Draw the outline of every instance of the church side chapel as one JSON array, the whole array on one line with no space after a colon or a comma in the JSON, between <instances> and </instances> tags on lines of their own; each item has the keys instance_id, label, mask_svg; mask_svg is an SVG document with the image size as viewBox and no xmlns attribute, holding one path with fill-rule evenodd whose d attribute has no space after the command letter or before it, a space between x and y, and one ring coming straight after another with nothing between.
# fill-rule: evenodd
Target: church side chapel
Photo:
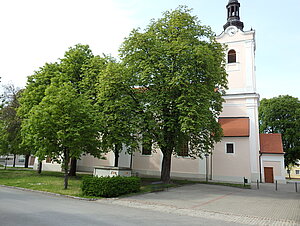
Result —
<instances>
[{"instance_id":1,"label":"church side chapel","mask_svg":"<svg viewBox=\"0 0 300 226\"><path fill-rule=\"evenodd\" d=\"M182 153L172 157L171 172L171 178L189 179L196 180L210 180L243 183L244 181L253 182L259 181L272 183L277 180L280 183L285 183L284 159L280 134L259 134L258 114L259 98L256 88L255 61L256 42L255 41L255 29L244 30L244 24L240 18L240 3L236 0L230 0L226 6L227 12L227 21L221 34L216 37L217 42L227 45L226 56L226 71L228 75L228 86L229 88L224 96L223 110L218 120L223 130L224 137L221 142L217 143L211 153L205 155L202 159L198 158L195 159L188 157L188 147L182 150ZM128 175L132 174L144 177L159 177L162 163L162 154L160 150L150 151L156 147L148 147L140 145L140 151L130 155L125 153L125 147L119 158L119 165L120 169L125 169L117 172L114 166L114 155L112 151L106 155L106 160L100 160L87 155L78 160L77 171L92 171L96 168L103 175ZM52 169L55 170L54 163L44 163L46 170Z\"/></svg>"}]
</instances>

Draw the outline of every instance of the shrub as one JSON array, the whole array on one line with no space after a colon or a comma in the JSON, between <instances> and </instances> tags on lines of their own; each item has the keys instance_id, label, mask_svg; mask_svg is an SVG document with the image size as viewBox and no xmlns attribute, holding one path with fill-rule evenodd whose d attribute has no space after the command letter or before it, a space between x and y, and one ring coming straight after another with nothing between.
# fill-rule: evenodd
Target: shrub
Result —
<instances>
[{"instance_id":1,"label":"shrub","mask_svg":"<svg viewBox=\"0 0 300 226\"><path fill-rule=\"evenodd\" d=\"M131 193L138 192L140 189L141 183L141 179L137 177L124 177L118 176L116 177L84 177L83 179L82 186L81 186L83 194L87 196L106 197L115 197L126 194Z\"/></svg>"}]
</instances>

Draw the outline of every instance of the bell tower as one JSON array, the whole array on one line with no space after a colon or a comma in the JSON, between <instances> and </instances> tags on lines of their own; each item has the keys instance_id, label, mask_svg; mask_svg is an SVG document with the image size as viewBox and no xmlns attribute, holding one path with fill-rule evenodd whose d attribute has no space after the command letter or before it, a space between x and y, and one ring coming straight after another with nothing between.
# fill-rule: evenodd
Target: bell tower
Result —
<instances>
[{"instance_id":1,"label":"bell tower","mask_svg":"<svg viewBox=\"0 0 300 226\"><path fill-rule=\"evenodd\" d=\"M220 116L222 118L228 118L231 120L236 120L237 124L242 125L238 122L241 118L248 119L249 123L247 129L249 132L248 137L224 137L222 140L223 144L215 151L214 155L215 160L219 154L220 163L229 157L225 150L226 144L234 144L236 151L235 156L228 165L232 168L232 172L242 171L250 181L257 181L259 178L259 140L258 113L259 95L256 90L255 59L255 51L256 47L255 40L255 30L244 30L244 24L240 19L240 4L238 0L229 0L226 6L227 14L227 22L223 27L224 29L222 33L215 38L219 43L224 44L225 50L226 63L225 67L228 75L228 89L223 97L226 100L223 104L223 110ZM243 161L243 167L233 168ZM243 143L244 147L237 147Z\"/></svg>"},{"instance_id":2,"label":"bell tower","mask_svg":"<svg viewBox=\"0 0 300 226\"><path fill-rule=\"evenodd\" d=\"M226 53L226 69L228 76L228 80L229 90L227 90L227 94L242 94L256 93L255 61L255 51L256 47L255 40L255 30L244 31L244 23L240 19L240 4L238 0L230 0L226 6L227 12L227 23L223 26L224 30L216 39L219 43L225 44L227 48Z\"/></svg>"},{"instance_id":3,"label":"bell tower","mask_svg":"<svg viewBox=\"0 0 300 226\"><path fill-rule=\"evenodd\" d=\"M239 0L229 0L229 1L226 7L227 9L227 22L223 27L225 31L228 26L234 26L240 29L241 30L243 30L244 26L243 22L240 21L240 12L239 14L240 3L237 1Z\"/></svg>"}]
</instances>

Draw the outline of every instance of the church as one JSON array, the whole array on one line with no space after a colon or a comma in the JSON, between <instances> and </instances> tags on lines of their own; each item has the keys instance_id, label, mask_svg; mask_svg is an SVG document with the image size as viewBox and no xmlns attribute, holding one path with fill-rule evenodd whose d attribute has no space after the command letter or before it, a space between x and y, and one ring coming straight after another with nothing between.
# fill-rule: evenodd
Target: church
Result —
<instances>
[{"instance_id":1,"label":"church","mask_svg":"<svg viewBox=\"0 0 300 226\"><path fill-rule=\"evenodd\" d=\"M227 12L227 21L221 34L216 37L217 42L227 45L226 56L226 69L228 76L228 84L229 88L224 96L223 110L218 120L223 130L224 136L221 142L217 143L211 153L200 158L194 159L185 154L178 156L173 156L171 168L171 178L198 180L207 180L233 182L239 183L248 182L273 182L285 183L284 154L280 134L259 134L258 114L259 96L256 89L255 60L255 52L256 48L255 35L255 30L244 30L244 24L240 18L240 3L236 0L230 0L226 6ZM119 159L119 166L129 170L131 174L146 177L159 177L162 163L162 154L159 150L155 151L144 150L141 144L140 151L129 155L122 152ZM78 160L77 167L77 171L92 171L95 169L109 171L107 175L112 174L116 175L120 174L112 167L114 163L114 154L112 152L107 154L105 160L96 159L91 156L87 155ZM59 170L61 165L50 163L43 163L43 170Z\"/></svg>"}]
</instances>

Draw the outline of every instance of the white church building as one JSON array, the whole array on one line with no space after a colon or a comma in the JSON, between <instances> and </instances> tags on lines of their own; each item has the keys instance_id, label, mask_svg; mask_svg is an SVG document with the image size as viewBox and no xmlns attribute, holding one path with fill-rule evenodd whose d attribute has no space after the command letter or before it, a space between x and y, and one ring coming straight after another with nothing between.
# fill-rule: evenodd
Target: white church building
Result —
<instances>
[{"instance_id":1,"label":"white church building","mask_svg":"<svg viewBox=\"0 0 300 226\"><path fill-rule=\"evenodd\" d=\"M278 183L285 183L284 153L282 147L280 134L259 134L258 116L259 96L256 89L255 60L255 52L256 48L255 35L255 30L244 31L244 23L240 20L240 3L236 0L229 0L227 7L227 22L224 26L224 30L216 39L219 43L226 44L227 48L226 53L226 69L228 76L228 84L229 88L224 97L223 110L219 118L219 122L223 128L224 136L221 142L216 144L210 155L204 156L203 159L198 158L194 159L184 155L180 156L173 156L171 167L171 177L175 178L201 180L205 179L217 181L237 182L242 183L245 179L249 182L271 182L278 181ZM155 177L159 177L162 163L162 154L159 150L151 152L144 150L141 145L140 152L136 152L131 155L121 153L119 160L119 166L130 168L133 174L141 176ZM106 160L100 160L88 155L83 157L77 162L77 171L93 171L95 166L113 166L114 162L114 155L112 151L106 155ZM43 163L43 169L53 169L54 163Z\"/></svg>"}]
</instances>

